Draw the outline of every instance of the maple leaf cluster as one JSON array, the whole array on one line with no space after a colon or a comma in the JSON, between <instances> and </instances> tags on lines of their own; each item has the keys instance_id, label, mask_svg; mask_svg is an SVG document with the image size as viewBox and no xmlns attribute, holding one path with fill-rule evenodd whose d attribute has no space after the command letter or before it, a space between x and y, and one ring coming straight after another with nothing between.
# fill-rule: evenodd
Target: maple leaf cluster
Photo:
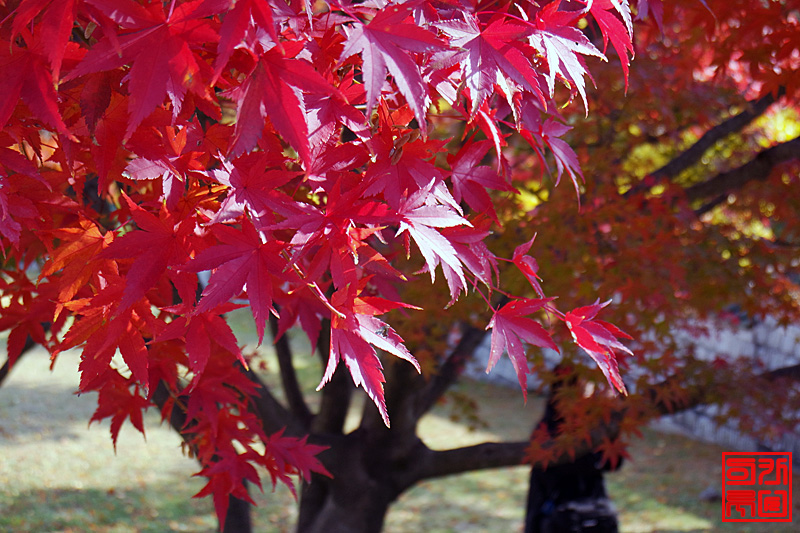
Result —
<instances>
[{"instance_id":1,"label":"maple leaf cluster","mask_svg":"<svg viewBox=\"0 0 800 533\"><path fill-rule=\"evenodd\" d=\"M535 319L547 314L568 325L576 343L594 357L612 385L624 392L615 356L625 350L620 329L595 319L601 304L562 313L543 292L529 241L510 260L530 282L535 299L506 294L500 286L498 260L486 244L493 223L500 224L491 195L515 193L504 150L509 132L517 131L538 153L553 152L559 177L568 173L577 190L582 178L575 153L560 137L569 129L558 111L559 99L579 97L586 107L587 62L606 57L579 29L592 22L620 56L625 77L633 50L631 14L626 0L521 2L411 0L406 2L272 2L265 0L27 0L3 3L0 38L0 232L4 260L2 329L9 330L8 354L13 363L28 336L55 355L67 349L82 348L80 391L99 391L96 420L110 417L114 441L126 418L142 431L142 414L160 385L169 389L169 407L179 403L187 410L186 434L210 481L200 494L212 494L220 516L224 516L229 492L244 497L243 479L258 483L257 464L267 468L274 482L325 471L315 455L320 449L282 434L266 435L248 405L254 384L243 375L248 364L224 315L244 302L249 305L261 341L270 315L276 316L279 336L298 323L314 345L324 324L330 323L330 357L320 387L342 361L388 422L379 350L420 366L383 315L401 307L411 313L424 302L401 302L397 287L442 272L453 301L471 290L484 296L491 314L492 341L489 368L507 351L524 390L528 368L524 343L557 350L550 332ZM461 125L461 138L446 136Z\"/></svg>"}]
</instances>

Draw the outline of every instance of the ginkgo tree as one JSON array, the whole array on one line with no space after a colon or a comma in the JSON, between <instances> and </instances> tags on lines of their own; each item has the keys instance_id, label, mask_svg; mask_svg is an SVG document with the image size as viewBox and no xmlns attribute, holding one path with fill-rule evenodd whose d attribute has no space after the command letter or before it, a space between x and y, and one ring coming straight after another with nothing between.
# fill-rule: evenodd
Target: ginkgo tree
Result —
<instances>
[{"instance_id":1,"label":"ginkgo tree","mask_svg":"<svg viewBox=\"0 0 800 533\"><path fill-rule=\"evenodd\" d=\"M634 251L623 242L634 213L614 218L616 200L641 214L636 243L647 242L653 219L669 213L684 224L682 204L651 189L677 175L606 174L622 157L570 147L614 148L589 127L616 129L614 107L626 87L637 117L654 103L635 96L656 90L636 78L634 13L644 29L640 44L667 43L646 61L670 56L669 40L682 42L681 17L690 15L703 23L685 48L696 51L741 20L741 5L710 6L687 0L676 7L640 0L632 12L627 0L522 2L413 0L405 2L26 0L2 2L0 33L0 233L4 257L1 328L8 331L9 367L32 341L48 348L54 360L66 349L81 349L80 391L98 391L94 420L110 418L113 441L126 419L143 432L142 411L154 403L177 429L200 464L221 523L229 515L229 501L248 501L247 483L261 485L260 471L292 488L303 479L298 529L305 531L378 531L391 501L421 479L522 462L558 462L594 446L618 454L617 433L633 429L647 417L646 399L659 406L691 403L678 391L688 367L630 357L628 335L604 317L628 330L671 307L647 309L647 290L615 270L609 249ZM574 435L554 443L489 443L455 450L431 451L416 434L417 421L440 400L486 335L490 335L489 369L507 352L523 389L539 346L594 365L611 390L627 392L618 364L645 367L651 380L685 372L656 389L639 388L624 409L606 394L568 420ZM779 1L761 7L761 42L748 32L742 49L761 80L757 95L767 99L791 91L792 46L778 39L798 18ZM227 322L227 313L248 305L261 343L269 329L275 343L285 402L263 383ZM297 381L286 331L298 325L322 359L319 408L310 408ZM673 59L689 79L707 78L715 96L732 88L705 70L742 68L743 57L708 47L710 57ZM344 431L355 384L369 396L357 430ZM536 169L553 166L553 186L565 177L574 187L551 188ZM599 247L595 232L618 238ZM619 134L635 131L632 117ZM653 124L668 113L650 113ZM589 95L592 75L599 90Z\"/></svg>"}]
</instances>

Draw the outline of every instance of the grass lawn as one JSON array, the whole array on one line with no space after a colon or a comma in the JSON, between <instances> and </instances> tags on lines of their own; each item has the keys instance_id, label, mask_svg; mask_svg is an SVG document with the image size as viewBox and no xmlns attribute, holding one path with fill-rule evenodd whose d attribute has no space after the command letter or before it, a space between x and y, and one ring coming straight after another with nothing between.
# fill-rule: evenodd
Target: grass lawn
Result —
<instances>
[{"instance_id":1,"label":"grass lawn","mask_svg":"<svg viewBox=\"0 0 800 533\"><path fill-rule=\"evenodd\" d=\"M130 426L123 427L115 456L106 424L86 425L95 407L95 394L77 396L77 353L63 353L51 374L47 355L40 351L25 355L0 391L0 532L214 532L216 524L210 499L191 499L204 483L191 475L198 470L195 462L181 454L179 438L166 426L160 426L158 412L148 413L146 440ZM622 532L714 531L727 532L765 532L798 531L797 526L775 524L738 526L720 522L720 503L701 503L697 494L720 479L721 448L699 443L682 437L645 430L643 439L632 443L631 460L618 472L608 476L608 487L620 511ZM475 473L423 483L407 492L389 512L386 532L520 532L527 489L528 468L519 467ZM491 423L476 432L450 419L447 406L439 408L424 420L420 431L428 444L437 449L485 441L525 438L541 411L541 401L533 398L523 407L520 392L472 382L463 386L478 395L482 417ZM255 490L254 497L259 504L254 517L259 531L291 531L296 511L291 493L281 486L274 493L267 486L263 494ZM800 515L800 488L795 475L795 516Z\"/></svg>"}]
</instances>

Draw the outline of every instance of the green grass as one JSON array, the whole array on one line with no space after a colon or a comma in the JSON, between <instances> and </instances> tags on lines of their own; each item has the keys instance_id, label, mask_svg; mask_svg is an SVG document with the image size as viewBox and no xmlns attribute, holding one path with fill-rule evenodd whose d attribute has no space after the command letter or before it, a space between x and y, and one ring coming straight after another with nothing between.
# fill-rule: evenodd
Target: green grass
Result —
<instances>
[{"instance_id":1,"label":"green grass","mask_svg":"<svg viewBox=\"0 0 800 533\"><path fill-rule=\"evenodd\" d=\"M26 355L0 390L0 532L214 532L216 524L211 501L190 498L203 486L203 480L192 476L197 470L197 463L181 454L179 437L167 427L159 425L158 413L147 413L147 441L130 426L123 427L115 456L106 424L86 426L97 401L93 394L77 396L77 353L64 353L50 373L48 357L41 351ZM796 526L776 524L737 526L720 522L720 503L701 503L697 494L720 479L720 448L646 429L643 439L632 443L632 457L619 472L608 476L608 488L621 513L622 532L718 531L776 532L797 530ZM388 513L386 532L520 532L527 489L528 468L519 467L480 472L422 483L405 493ZM472 383L461 385L461 391L476 394L487 426L471 432L465 423L451 420L449 405L438 408L421 423L421 435L431 447L441 449L491 440L524 439L541 413L542 402L534 397L524 406L519 391ZM273 493L267 485L265 492L252 494L259 505L254 516L258 531L291 531L296 512L293 496L282 486ZM319 365L308 350L302 355L301 378L314 388ZM800 495L797 480L794 494Z\"/></svg>"}]
</instances>

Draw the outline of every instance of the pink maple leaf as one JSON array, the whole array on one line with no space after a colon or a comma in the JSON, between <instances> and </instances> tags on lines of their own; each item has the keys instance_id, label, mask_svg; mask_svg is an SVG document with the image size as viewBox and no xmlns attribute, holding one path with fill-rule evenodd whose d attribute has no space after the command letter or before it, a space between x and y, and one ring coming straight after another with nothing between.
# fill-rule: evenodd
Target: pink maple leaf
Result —
<instances>
[{"instance_id":1,"label":"pink maple leaf","mask_svg":"<svg viewBox=\"0 0 800 533\"><path fill-rule=\"evenodd\" d=\"M344 361L356 386L361 386L376 405L387 427L390 423L384 397L383 384L385 380L382 370L382 365L376 354L375 347L409 362L420 372L419 364L403 344L402 338L389 326L374 315L383 313L394 307L415 307L410 305L387 301L379 298L354 298L352 288L348 287L333 294L331 303L338 313L331 316L331 340L329 357L325 372L317 390L321 389L332 377L337 365L340 360Z\"/></svg>"},{"instance_id":2,"label":"pink maple leaf","mask_svg":"<svg viewBox=\"0 0 800 533\"><path fill-rule=\"evenodd\" d=\"M630 339L633 338L612 324L594 318L599 311L609 304L611 300L600 304L599 300L592 305L578 308L565 314L565 320L575 342L579 346L591 356L599 366L609 383L622 393L627 394L625 386L619 373L616 352L623 352L633 356L631 351L618 341L618 337Z\"/></svg>"},{"instance_id":3,"label":"pink maple leaf","mask_svg":"<svg viewBox=\"0 0 800 533\"><path fill-rule=\"evenodd\" d=\"M556 77L559 75L569 82L572 90L579 93L588 112L588 106L586 97L584 76L588 74L582 62L582 57L577 54L599 57L605 60L605 57L579 29L564 24L564 12L557 11L559 2L551 4L544 8L540 14L540 21L544 28L538 28L530 37L530 42L547 60L549 72L545 75L550 96L553 96Z\"/></svg>"},{"instance_id":4,"label":"pink maple leaf","mask_svg":"<svg viewBox=\"0 0 800 533\"><path fill-rule=\"evenodd\" d=\"M461 261L451 243L439 232L434 228L445 228L463 225L470 226L469 222L457 213L449 206L437 204L432 205L424 203L428 197L430 188L426 188L417 192L401 204L399 212L401 218L397 235L407 231L414 240L426 262L426 266L430 273L432 282L435 281L435 269L440 262L450 268L457 278L457 282L451 284L451 297L455 298L459 290L463 289L466 285Z\"/></svg>"},{"instance_id":5,"label":"pink maple leaf","mask_svg":"<svg viewBox=\"0 0 800 533\"><path fill-rule=\"evenodd\" d=\"M536 51L523 40L533 33L533 26L523 21L511 19L500 13L496 15L485 25L481 25L474 15L462 12L463 18L441 21L433 25L449 36L451 47L457 50L447 52L449 62L458 62L461 67L461 78L469 90L472 104L469 116L474 117L479 108L494 92L495 87L501 88L510 104L516 91L515 84L533 94L541 97L539 75L536 69L532 68L531 59L536 56Z\"/></svg>"},{"instance_id":6,"label":"pink maple leaf","mask_svg":"<svg viewBox=\"0 0 800 533\"><path fill-rule=\"evenodd\" d=\"M517 375L524 396L527 401L527 385L528 363L523 345L523 341L533 345L558 351L558 348L547 331L537 322L524 316L538 311L554 298L528 299L524 298L511 301L495 312L493 317L486 329L492 329L490 355L486 371L487 373L497 364L503 352L507 352Z\"/></svg>"},{"instance_id":7,"label":"pink maple leaf","mask_svg":"<svg viewBox=\"0 0 800 533\"><path fill-rule=\"evenodd\" d=\"M426 131L426 111L431 101L419 67L411 54L415 52L420 53L444 49L446 45L431 32L405 20L409 18L410 10L408 4L387 6L378 12L369 24L356 24L350 33L340 57L341 62L356 54L361 54L363 77L367 95L367 116L371 115L374 106L386 81L387 73L391 74L399 90L413 111L423 133Z\"/></svg>"}]
</instances>

